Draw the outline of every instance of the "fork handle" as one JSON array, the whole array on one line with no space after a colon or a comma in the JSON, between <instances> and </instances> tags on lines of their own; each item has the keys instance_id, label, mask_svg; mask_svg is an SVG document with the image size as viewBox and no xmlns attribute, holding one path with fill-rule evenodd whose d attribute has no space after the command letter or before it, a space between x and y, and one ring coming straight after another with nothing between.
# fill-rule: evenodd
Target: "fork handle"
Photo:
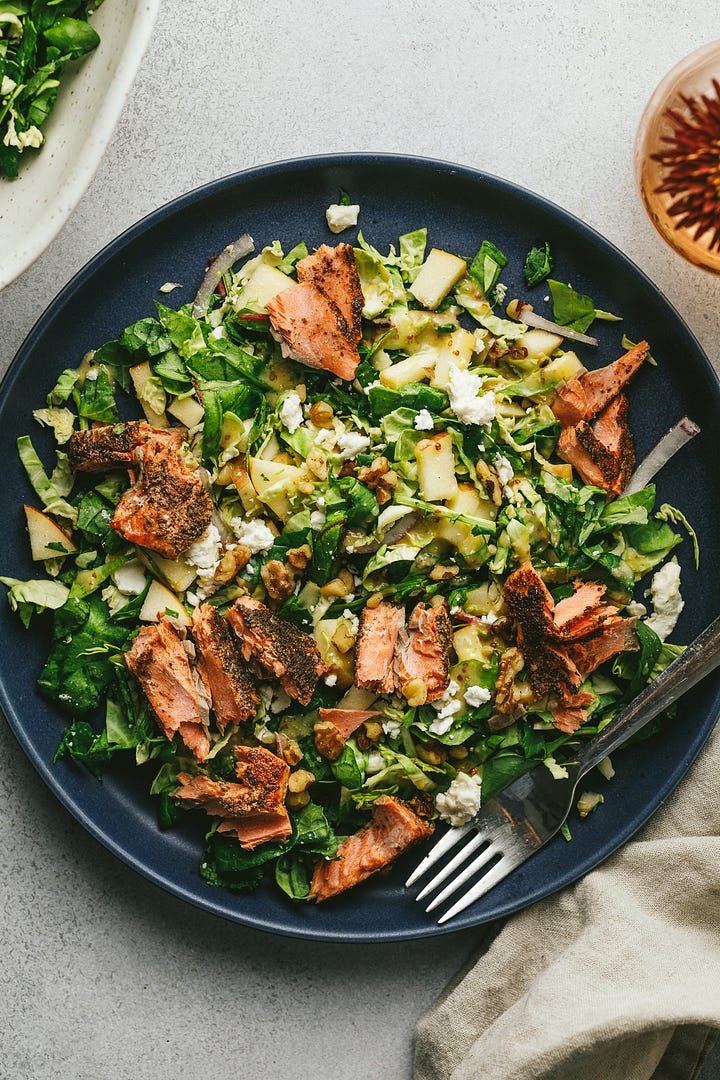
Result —
<instances>
[{"instance_id":1,"label":"fork handle","mask_svg":"<svg viewBox=\"0 0 720 1080\"><path fill-rule=\"evenodd\" d=\"M578 779L583 776L594 766L706 676L720 664L720 617L717 617L686 649L590 742L580 750L577 759Z\"/></svg>"}]
</instances>

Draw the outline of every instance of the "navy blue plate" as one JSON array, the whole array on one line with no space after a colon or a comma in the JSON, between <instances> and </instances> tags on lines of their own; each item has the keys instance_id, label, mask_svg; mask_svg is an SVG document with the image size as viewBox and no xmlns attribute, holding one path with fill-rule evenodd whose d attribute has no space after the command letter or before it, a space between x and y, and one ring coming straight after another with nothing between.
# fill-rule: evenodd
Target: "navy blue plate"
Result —
<instances>
[{"instance_id":1,"label":"navy blue plate","mask_svg":"<svg viewBox=\"0 0 720 1080\"><path fill-rule=\"evenodd\" d=\"M343 188L360 204L363 235L382 249L406 231L427 225L430 244L472 257L484 237L493 240L508 256L508 296L527 295L520 274L529 246L550 240L558 276L592 297L599 308L622 313L623 323L595 323L602 348L581 353L592 366L618 357L623 330L633 340L648 338L659 366L641 371L631 391L632 424L641 458L670 425L687 412L704 430L664 471L659 481L659 500L678 506L697 527L702 553L701 573L694 571L690 542L678 547L686 605L674 639L687 642L720 610L720 575L710 570L720 564L720 497L714 427L719 411L720 387L708 360L681 318L640 270L597 233L558 207L505 181L465 168L433 161L391 156L352 156L300 160L259 168L214 182L159 209L111 243L76 275L45 312L20 350L0 390L0 458L6 465L0 507L6 538L0 564L2 574L24 579L37 575L29 558L22 503L34 500L16 455L15 438L29 431L42 453L51 450L31 417L60 372L138 318L152 313L160 284L168 280L184 283L169 299L175 307L193 298L208 258L247 229L259 248L279 237L286 250L302 239L312 246L332 241L323 212ZM101 785L73 762L51 763L64 725L63 717L38 694L35 684L50 642L47 620L37 619L29 633L1 603L0 700L13 731L42 778L88 831L129 865L175 895L223 917L266 930L303 937L344 941L375 941L419 937L466 928L507 915L563 887L596 866L635 832L670 794L706 740L720 706L720 682L713 678L686 696L675 720L660 736L616 756L617 775L611 783L592 777L592 787L605 791L606 803L585 822L572 821L573 842L557 839L449 926L438 928L401 885L420 853L409 854L388 877L377 878L327 906L292 904L270 882L255 895L239 895L207 886L197 874L203 834L192 825L160 833L147 791L149 772L129 765L110 771ZM549 314L542 284L531 293L538 310Z\"/></svg>"}]
</instances>

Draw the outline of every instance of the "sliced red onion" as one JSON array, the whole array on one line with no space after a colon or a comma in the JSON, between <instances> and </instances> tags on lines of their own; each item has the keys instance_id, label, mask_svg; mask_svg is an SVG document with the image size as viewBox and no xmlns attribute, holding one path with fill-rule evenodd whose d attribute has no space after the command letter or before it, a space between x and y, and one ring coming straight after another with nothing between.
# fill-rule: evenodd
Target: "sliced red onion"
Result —
<instances>
[{"instance_id":1,"label":"sliced red onion","mask_svg":"<svg viewBox=\"0 0 720 1080\"><path fill-rule=\"evenodd\" d=\"M198 318L204 317L207 313L212 295L217 291L220 278L228 270L241 258L254 251L254 243L249 234L245 233L222 250L218 256L211 261L194 301L192 311L193 317Z\"/></svg>"},{"instance_id":2,"label":"sliced red onion","mask_svg":"<svg viewBox=\"0 0 720 1080\"><path fill-rule=\"evenodd\" d=\"M584 334L546 319L534 312L531 305L519 300L512 300L506 309L509 317L532 327L550 332L576 342L597 346L600 342L597 338Z\"/></svg>"},{"instance_id":3,"label":"sliced red onion","mask_svg":"<svg viewBox=\"0 0 720 1080\"><path fill-rule=\"evenodd\" d=\"M354 547L354 553L361 554L374 554L383 545L395 543L407 534L416 525L420 518L419 514L411 512L398 520L388 527L383 535L381 540L377 541L373 540L364 545Z\"/></svg>"},{"instance_id":4,"label":"sliced red onion","mask_svg":"<svg viewBox=\"0 0 720 1080\"><path fill-rule=\"evenodd\" d=\"M642 490L680 449L700 432L700 427L686 415L666 433L638 466L624 491L622 495L630 495Z\"/></svg>"}]
</instances>

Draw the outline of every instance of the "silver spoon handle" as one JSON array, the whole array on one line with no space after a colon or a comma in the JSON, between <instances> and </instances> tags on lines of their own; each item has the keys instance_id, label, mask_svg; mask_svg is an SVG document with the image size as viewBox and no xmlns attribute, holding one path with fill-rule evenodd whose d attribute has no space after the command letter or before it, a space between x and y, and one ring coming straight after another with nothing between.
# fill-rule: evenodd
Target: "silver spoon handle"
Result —
<instances>
[{"instance_id":1,"label":"silver spoon handle","mask_svg":"<svg viewBox=\"0 0 720 1080\"><path fill-rule=\"evenodd\" d=\"M720 617L718 617L654 680L591 741L578 752L578 777L585 775L589 770L704 678L720 664Z\"/></svg>"}]
</instances>

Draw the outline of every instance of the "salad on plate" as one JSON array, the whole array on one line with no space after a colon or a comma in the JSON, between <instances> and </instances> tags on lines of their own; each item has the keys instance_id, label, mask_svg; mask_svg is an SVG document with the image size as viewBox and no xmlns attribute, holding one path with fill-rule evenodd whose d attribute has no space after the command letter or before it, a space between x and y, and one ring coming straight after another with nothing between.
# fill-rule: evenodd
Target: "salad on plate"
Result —
<instances>
[{"instance_id":1,"label":"salad on plate","mask_svg":"<svg viewBox=\"0 0 720 1080\"><path fill-rule=\"evenodd\" d=\"M472 258L429 246L421 227L383 254L358 234L357 245L283 246L277 239L257 253L246 234L211 261L194 302L176 310L164 304L62 373L33 418L55 434L57 459L49 472L26 435L17 444L37 505L25 505L32 557L47 573L28 582L6 577L9 602L27 627L41 611L53 620L52 643L38 686L69 718L55 757L75 759L98 776L117 759L133 758L146 774L161 828L178 827L192 813L207 824L200 871L207 884L251 891L269 875L294 900L325 901L381 871L442 822L465 824L489 797L535 766L562 776L580 741L595 735L680 649L666 643L682 607L678 565L671 553L689 526L679 511L657 503L652 477L697 429L685 418L637 470L629 414L632 379L652 377L649 345L627 341L600 367L592 356L594 319L614 319L553 274L549 245L531 249L523 269L528 292L548 289L554 319L544 319L527 299L508 299L501 278L507 258L487 239ZM585 791L578 805L582 816L602 802L599 794ZM638 584L652 596L653 611L634 598Z\"/></svg>"}]
</instances>

